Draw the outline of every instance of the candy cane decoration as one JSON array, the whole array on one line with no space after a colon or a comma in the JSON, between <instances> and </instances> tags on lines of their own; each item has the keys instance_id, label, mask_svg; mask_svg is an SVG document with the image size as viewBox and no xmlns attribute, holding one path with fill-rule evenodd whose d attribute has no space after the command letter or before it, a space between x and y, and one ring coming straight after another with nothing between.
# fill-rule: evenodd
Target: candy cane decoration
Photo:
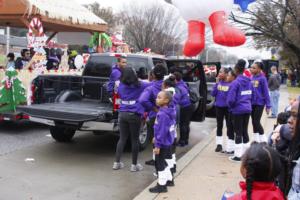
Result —
<instances>
[{"instance_id":1,"label":"candy cane decoration","mask_svg":"<svg viewBox=\"0 0 300 200\"><path fill-rule=\"evenodd\" d=\"M34 17L31 21L29 25L29 36L35 36L39 37L40 36L44 36L44 31L42 23L39 18L35 17Z\"/></svg>"}]
</instances>

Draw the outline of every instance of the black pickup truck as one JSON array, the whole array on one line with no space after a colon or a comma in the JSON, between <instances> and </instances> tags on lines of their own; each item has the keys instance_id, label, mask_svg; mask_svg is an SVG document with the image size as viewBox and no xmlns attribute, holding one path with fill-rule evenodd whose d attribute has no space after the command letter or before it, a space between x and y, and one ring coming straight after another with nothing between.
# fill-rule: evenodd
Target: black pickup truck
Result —
<instances>
[{"instance_id":1,"label":"black pickup truck","mask_svg":"<svg viewBox=\"0 0 300 200\"><path fill-rule=\"evenodd\" d=\"M19 106L18 110L30 116L30 120L35 122L49 125L51 134L54 139L59 142L67 142L72 139L76 131L90 131L98 133L113 133L118 134L118 113L113 111L113 106L106 90L106 86L108 82L112 64L116 62L116 58L114 54L93 54L89 59L81 76L40 75L32 83L32 94L33 104L28 106ZM150 71L157 63L162 63L168 68L172 67L182 71L184 80L188 83L190 87L199 96L199 102L196 103L197 108L194 114L193 120L202 122L205 118L206 94L207 94L205 76L201 62L196 60L166 60L159 57L131 54L127 54L127 65L135 69L140 79L147 79ZM147 146L150 137L148 133L146 123L143 123L140 136L140 148L143 149ZM193 67L187 71L186 68L186 63L193 63Z\"/></svg>"}]
</instances>

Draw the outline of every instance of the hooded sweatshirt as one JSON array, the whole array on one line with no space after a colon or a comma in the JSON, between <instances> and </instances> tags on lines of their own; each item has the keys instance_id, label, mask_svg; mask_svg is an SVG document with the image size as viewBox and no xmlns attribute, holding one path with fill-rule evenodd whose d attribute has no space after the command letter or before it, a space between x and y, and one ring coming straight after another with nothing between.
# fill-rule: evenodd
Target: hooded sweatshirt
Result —
<instances>
[{"instance_id":1,"label":"hooded sweatshirt","mask_svg":"<svg viewBox=\"0 0 300 200\"><path fill-rule=\"evenodd\" d=\"M272 182L254 182L252 186L252 196L251 196L253 200L284 200L284 197L282 193L278 187ZM240 182L240 188L242 189L241 193L227 199L228 200L247 200L247 186L245 182Z\"/></svg>"},{"instance_id":2,"label":"hooded sweatshirt","mask_svg":"<svg viewBox=\"0 0 300 200\"><path fill-rule=\"evenodd\" d=\"M227 103L226 103L228 91L229 91L229 86L232 84L229 82L221 81L217 83L216 83L211 93L212 96L215 97L215 106L220 107L227 107Z\"/></svg>"},{"instance_id":3,"label":"hooded sweatshirt","mask_svg":"<svg viewBox=\"0 0 300 200\"><path fill-rule=\"evenodd\" d=\"M107 84L107 89L108 93L112 94L114 90L115 84L116 81L120 80L122 74L121 70L118 65L114 65L112 68L112 71L110 76L108 86Z\"/></svg>"},{"instance_id":4,"label":"hooded sweatshirt","mask_svg":"<svg viewBox=\"0 0 300 200\"><path fill-rule=\"evenodd\" d=\"M246 77L242 75L240 75L231 83L230 88L227 97L227 104L229 108L229 109L232 113L237 115L242 114L250 114L252 111L252 102L251 104L252 96L252 86L250 78Z\"/></svg>"},{"instance_id":5,"label":"hooded sweatshirt","mask_svg":"<svg viewBox=\"0 0 300 200\"><path fill-rule=\"evenodd\" d=\"M139 85L138 86L132 85L128 85L121 83L120 84L118 88L118 93L120 97L121 101L121 103L119 111L122 112L127 112L136 113L141 115L144 113L144 109L143 107L138 100L140 96L144 90L146 88L151 84L141 81Z\"/></svg>"},{"instance_id":6,"label":"hooded sweatshirt","mask_svg":"<svg viewBox=\"0 0 300 200\"><path fill-rule=\"evenodd\" d=\"M139 101L144 108L146 112L149 112L149 118L155 118L157 113L152 110L156 107L156 99L158 94L161 90L163 80L156 80L158 81L153 81L149 87L144 90L139 99Z\"/></svg>"},{"instance_id":7,"label":"hooded sweatshirt","mask_svg":"<svg viewBox=\"0 0 300 200\"><path fill-rule=\"evenodd\" d=\"M189 89L185 82L181 80L177 83L177 87L180 91L181 96L179 102L178 102L181 107L184 108L190 106L191 104L189 93Z\"/></svg>"},{"instance_id":8,"label":"hooded sweatshirt","mask_svg":"<svg viewBox=\"0 0 300 200\"><path fill-rule=\"evenodd\" d=\"M269 92L267 79L266 78L263 74L258 74L260 75L255 75L253 76L251 81L253 86L253 94L252 105L266 106L267 108L271 108Z\"/></svg>"},{"instance_id":9,"label":"hooded sweatshirt","mask_svg":"<svg viewBox=\"0 0 300 200\"><path fill-rule=\"evenodd\" d=\"M158 112L156 118L156 120L154 126L155 147L160 148L169 147L173 144L175 136L176 115L176 111L174 107L161 107Z\"/></svg>"}]
</instances>

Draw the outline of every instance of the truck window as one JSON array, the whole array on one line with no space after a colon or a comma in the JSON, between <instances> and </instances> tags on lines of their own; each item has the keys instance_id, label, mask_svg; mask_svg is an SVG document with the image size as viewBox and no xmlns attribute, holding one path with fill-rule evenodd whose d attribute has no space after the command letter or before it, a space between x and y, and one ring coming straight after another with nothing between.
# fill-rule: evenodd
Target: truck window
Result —
<instances>
[{"instance_id":1,"label":"truck window","mask_svg":"<svg viewBox=\"0 0 300 200\"><path fill-rule=\"evenodd\" d=\"M209 82L214 82L214 83L216 82L217 72L217 66L213 64L209 65L205 65L203 66L204 68L205 75L206 77L206 81Z\"/></svg>"},{"instance_id":2,"label":"truck window","mask_svg":"<svg viewBox=\"0 0 300 200\"><path fill-rule=\"evenodd\" d=\"M117 62L116 58L112 56L91 56L85 68L84 72L84 76L105 77L109 77L111 73L111 69L112 65ZM127 66L135 69L139 78L143 79L147 79L150 66L149 66L147 58L146 58L127 57Z\"/></svg>"},{"instance_id":3,"label":"truck window","mask_svg":"<svg viewBox=\"0 0 300 200\"><path fill-rule=\"evenodd\" d=\"M149 70L150 67L148 63L148 59L146 58L129 57L127 57L127 67L131 67L134 68L137 74L140 79L146 79L148 78L148 74Z\"/></svg>"},{"instance_id":4,"label":"truck window","mask_svg":"<svg viewBox=\"0 0 300 200\"><path fill-rule=\"evenodd\" d=\"M173 62L169 63L169 70L171 73L177 71L181 73L182 73L183 79L183 81L188 82L196 82L200 80L200 71L198 67L196 62L180 61L182 62L175 61L177 62Z\"/></svg>"},{"instance_id":5,"label":"truck window","mask_svg":"<svg viewBox=\"0 0 300 200\"><path fill-rule=\"evenodd\" d=\"M111 56L91 56L88 61L88 62L85 67L84 74L83 72L84 76L105 77L109 77L110 76L112 64L116 62L116 58Z\"/></svg>"}]
</instances>

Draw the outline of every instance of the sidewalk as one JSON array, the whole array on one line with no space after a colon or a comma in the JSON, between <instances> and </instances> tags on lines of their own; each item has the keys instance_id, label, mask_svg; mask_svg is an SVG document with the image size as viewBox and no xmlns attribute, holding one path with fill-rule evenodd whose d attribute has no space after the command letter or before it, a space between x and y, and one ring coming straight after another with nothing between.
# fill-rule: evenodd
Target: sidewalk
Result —
<instances>
[{"instance_id":1,"label":"sidewalk","mask_svg":"<svg viewBox=\"0 0 300 200\"><path fill-rule=\"evenodd\" d=\"M159 200L198 200L221 200L223 193L227 189L236 193L240 191L238 184L243 179L240 174L240 164L229 161L227 156L220 153L214 153L215 145L215 131L198 144L182 158L177 162L178 168L178 172L175 179L175 187L168 187L168 193L156 195L157 194L152 194L148 191L149 187L156 185L156 181L154 182L134 199L136 200L148 200L152 199ZM285 87L281 89L279 105L279 112L281 112L288 103L288 96L287 88ZM264 127L266 135L272 130L276 120L267 118L265 112L262 118L262 124ZM251 120L250 118L249 131L249 135L251 138L253 132L252 127Z\"/></svg>"}]
</instances>

